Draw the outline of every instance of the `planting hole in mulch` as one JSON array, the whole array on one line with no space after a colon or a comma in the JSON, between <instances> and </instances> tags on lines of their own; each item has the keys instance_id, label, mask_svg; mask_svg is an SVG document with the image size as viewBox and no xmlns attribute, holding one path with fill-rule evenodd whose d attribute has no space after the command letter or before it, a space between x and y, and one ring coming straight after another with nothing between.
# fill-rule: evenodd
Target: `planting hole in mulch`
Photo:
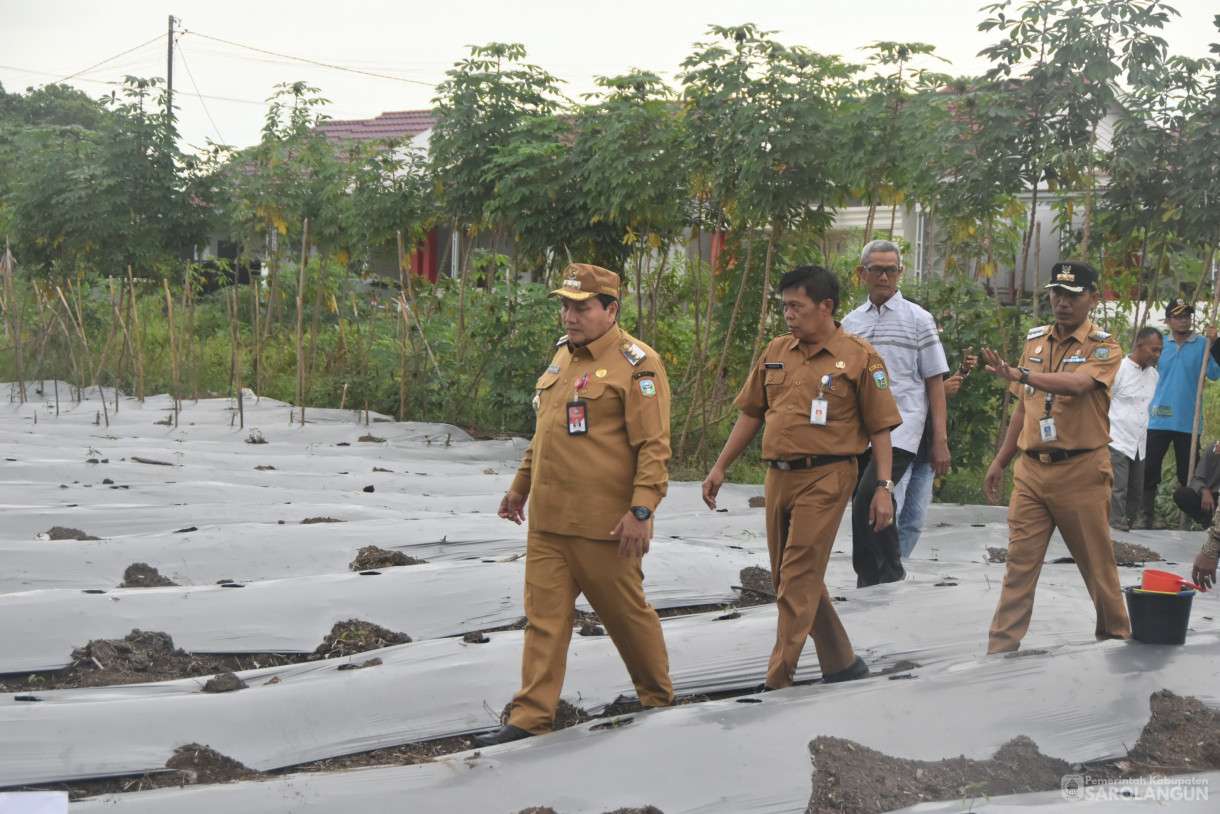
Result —
<instances>
[{"instance_id":1,"label":"planting hole in mulch","mask_svg":"<svg viewBox=\"0 0 1220 814\"><path fill-rule=\"evenodd\" d=\"M390 551L371 545L360 548L356 557L348 567L353 571L365 571L392 567L417 565L426 563L426 561L410 557L398 551Z\"/></svg>"},{"instance_id":2,"label":"planting hole in mulch","mask_svg":"<svg viewBox=\"0 0 1220 814\"><path fill-rule=\"evenodd\" d=\"M168 578L161 575L158 570L145 563L133 563L125 569L123 581L117 587L124 588L168 587L178 585Z\"/></svg>"}]
</instances>

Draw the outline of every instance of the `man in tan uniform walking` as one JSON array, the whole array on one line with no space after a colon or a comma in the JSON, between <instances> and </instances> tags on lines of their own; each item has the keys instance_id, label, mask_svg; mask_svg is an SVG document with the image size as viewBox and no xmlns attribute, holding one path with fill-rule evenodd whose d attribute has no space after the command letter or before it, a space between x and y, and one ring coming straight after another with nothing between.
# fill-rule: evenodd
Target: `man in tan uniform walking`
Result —
<instances>
[{"instance_id":1,"label":"man in tan uniform walking","mask_svg":"<svg viewBox=\"0 0 1220 814\"><path fill-rule=\"evenodd\" d=\"M839 301L839 284L834 274L819 266L805 266L786 273L779 283L785 319L791 333L770 341L734 403L742 411L717 462L703 483L703 500L713 510L727 469L765 425L761 452L770 464L765 485L767 535L773 583L778 597L777 634L765 682L766 690L791 686L806 638L813 638L824 682L831 683L867 677L870 670L856 654L835 610L823 579L838 527L857 480L856 458L871 442L879 480L870 506L869 521L879 531L894 522L890 430L902 423L881 357L866 340L846 333L834 317Z\"/></svg>"},{"instance_id":2,"label":"man in tan uniform walking","mask_svg":"<svg viewBox=\"0 0 1220 814\"><path fill-rule=\"evenodd\" d=\"M530 509L524 600L526 615L521 688L514 698L507 726L475 738L480 747L503 743L551 731L562 687L577 595L584 593L620 653L643 706L667 706L674 699L666 649L658 616L644 598L641 560L650 548L654 512L667 491L670 425L670 388L660 355L618 327L620 279L617 273L592 265L574 264L565 269L563 286L547 295L562 298L561 318L567 332L552 361L535 385L536 431L516 476L499 508L499 516L521 524L528 495Z\"/></svg>"},{"instance_id":3,"label":"man in tan uniform walking","mask_svg":"<svg viewBox=\"0 0 1220 814\"><path fill-rule=\"evenodd\" d=\"M1057 526L1081 574L1096 609L1096 639L1130 639L1130 625L1122 597L1108 522L1112 475L1108 450L1110 389L1123 357L1120 345L1088 319L1098 300L1098 271L1086 262L1062 261L1054 265L1049 288L1055 323L1030 330L1018 367L1010 367L994 349L982 350L987 370L1009 383L1010 391L1018 400L1004 443L986 473L984 484L989 501L999 503L1004 470L1017 457L1008 514L1010 533L1005 579L989 635L988 653L1016 651L1027 630L1032 613L1036 585L1052 532Z\"/></svg>"}]
</instances>

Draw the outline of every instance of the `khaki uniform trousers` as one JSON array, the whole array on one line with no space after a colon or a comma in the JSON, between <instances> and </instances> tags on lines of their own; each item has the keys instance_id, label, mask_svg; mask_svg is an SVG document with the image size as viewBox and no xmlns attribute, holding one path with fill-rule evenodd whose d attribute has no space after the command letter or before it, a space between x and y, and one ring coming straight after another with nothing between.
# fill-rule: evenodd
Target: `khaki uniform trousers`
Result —
<instances>
[{"instance_id":1,"label":"khaki uniform trousers","mask_svg":"<svg viewBox=\"0 0 1220 814\"><path fill-rule=\"evenodd\" d=\"M658 615L645 598L642 585L643 575L640 558L626 559L618 556L618 543L529 530L527 544L524 602L527 620L522 661L522 688L513 699L509 723L535 734L551 731L565 675L567 654L574 621L574 604L578 595L584 593L622 657L643 706L668 706L674 698L668 670L668 658Z\"/></svg>"},{"instance_id":2,"label":"khaki uniform trousers","mask_svg":"<svg viewBox=\"0 0 1220 814\"><path fill-rule=\"evenodd\" d=\"M768 470L765 483L767 535L773 581L778 597L778 618L776 642L769 663L766 685L775 690L793 684L798 661L807 637L812 637L823 675L844 670L854 663L855 655L850 641L838 617L824 582L825 572L841 519L857 481L857 467L852 459L795 471Z\"/></svg>"},{"instance_id":3,"label":"khaki uniform trousers","mask_svg":"<svg viewBox=\"0 0 1220 814\"><path fill-rule=\"evenodd\" d=\"M1106 446L1056 463L1041 463L1020 452L1014 470L1014 486L1008 513L1010 534L1003 587L989 633L988 653L1016 651L1030 623L1036 586L1053 530L1058 528L1078 568L1096 610L1096 639L1130 639L1130 625L1122 595L1108 524L1113 476Z\"/></svg>"}]
</instances>

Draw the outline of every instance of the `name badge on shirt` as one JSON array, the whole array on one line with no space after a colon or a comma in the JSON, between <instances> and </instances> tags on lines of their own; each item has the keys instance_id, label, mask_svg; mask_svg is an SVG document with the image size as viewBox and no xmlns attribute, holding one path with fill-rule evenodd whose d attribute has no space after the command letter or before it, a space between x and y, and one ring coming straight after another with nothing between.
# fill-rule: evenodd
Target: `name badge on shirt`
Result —
<instances>
[{"instance_id":1,"label":"name badge on shirt","mask_svg":"<svg viewBox=\"0 0 1220 814\"><path fill-rule=\"evenodd\" d=\"M781 370L785 367L783 362L764 362L764 368L770 370Z\"/></svg>"},{"instance_id":2,"label":"name badge on shirt","mask_svg":"<svg viewBox=\"0 0 1220 814\"><path fill-rule=\"evenodd\" d=\"M816 398L812 400L810 419L811 425L819 425L823 426L827 424L828 410L828 400L821 398Z\"/></svg>"},{"instance_id":3,"label":"name badge on shirt","mask_svg":"<svg viewBox=\"0 0 1220 814\"><path fill-rule=\"evenodd\" d=\"M1054 417L1047 417L1039 420L1040 434L1043 443L1058 441L1058 437Z\"/></svg>"},{"instance_id":4,"label":"name badge on shirt","mask_svg":"<svg viewBox=\"0 0 1220 814\"><path fill-rule=\"evenodd\" d=\"M569 435L579 435L588 433L587 418L587 403L582 400L579 400L567 403L568 429Z\"/></svg>"},{"instance_id":5,"label":"name badge on shirt","mask_svg":"<svg viewBox=\"0 0 1220 814\"><path fill-rule=\"evenodd\" d=\"M1075 355L1071 357L1064 360L1064 363L1081 363L1086 361L1085 358L1078 355Z\"/></svg>"}]
</instances>

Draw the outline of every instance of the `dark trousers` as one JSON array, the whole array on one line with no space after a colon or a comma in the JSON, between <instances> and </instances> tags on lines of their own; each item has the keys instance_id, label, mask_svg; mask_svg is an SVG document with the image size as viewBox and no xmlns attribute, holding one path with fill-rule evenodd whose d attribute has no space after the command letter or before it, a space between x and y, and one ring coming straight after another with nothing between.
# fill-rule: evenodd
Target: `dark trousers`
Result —
<instances>
[{"instance_id":1,"label":"dark trousers","mask_svg":"<svg viewBox=\"0 0 1220 814\"><path fill-rule=\"evenodd\" d=\"M853 565L857 575L857 588L902 580L906 574L902 565L897 522L893 522L881 531L876 531L869 521L869 511L878 483L876 464L870 449L859 460L860 474L852 505ZM915 452L894 448L891 479L896 482L900 480L915 458Z\"/></svg>"},{"instance_id":2,"label":"dark trousers","mask_svg":"<svg viewBox=\"0 0 1220 814\"><path fill-rule=\"evenodd\" d=\"M1161 478L1164 458L1171 444L1174 449L1177 481L1180 487L1188 483L1190 475L1189 468L1190 449L1193 438L1190 433L1165 430L1153 430L1149 429L1147 441L1142 502L1142 512L1143 518L1150 529L1155 516L1155 502L1156 494Z\"/></svg>"},{"instance_id":3,"label":"dark trousers","mask_svg":"<svg viewBox=\"0 0 1220 814\"><path fill-rule=\"evenodd\" d=\"M1188 516L1205 529L1210 527L1212 522L1212 514L1202 509L1201 493L1197 492L1189 487L1180 487L1175 493L1173 497L1175 504Z\"/></svg>"}]
</instances>

